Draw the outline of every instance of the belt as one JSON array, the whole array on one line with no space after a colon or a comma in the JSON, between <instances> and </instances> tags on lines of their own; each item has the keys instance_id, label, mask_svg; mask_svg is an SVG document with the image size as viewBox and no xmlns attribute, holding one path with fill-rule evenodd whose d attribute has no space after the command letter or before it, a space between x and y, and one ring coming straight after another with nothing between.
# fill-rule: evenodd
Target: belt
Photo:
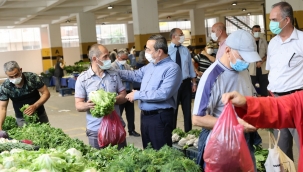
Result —
<instances>
[{"instance_id":1,"label":"belt","mask_svg":"<svg viewBox=\"0 0 303 172\"><path fill-rule=\"evenodd\" d=\"M174 110L173 108L170 108L166 109L160 109L156 110L146 111L142 110L142 114L146 116L150 115L154 115L159 114L163 112L166 112Z\"/></svg>"},{"instance_id":2,"label":"belt","mask_svg":"<svg viewBox=\"0 0 303 172\"><path fill-rule=\"evenodd\" d=\"M285 92L272 92L275 94L279 96L282 96L294 93L294 92L303 90L303 89L295 89L297 90L293 90Z\"/></svg>"}]
</instances>

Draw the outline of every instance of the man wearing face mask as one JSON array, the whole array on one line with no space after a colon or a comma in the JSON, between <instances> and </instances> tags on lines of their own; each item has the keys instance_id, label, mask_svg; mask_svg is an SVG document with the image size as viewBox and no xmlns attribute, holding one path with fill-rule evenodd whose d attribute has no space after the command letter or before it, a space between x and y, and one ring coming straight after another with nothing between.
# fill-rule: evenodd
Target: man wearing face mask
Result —
<instances>
[{"instance_id":1,"label":"man wearing face mask","mask_svg":"<svg viewBox=\"0 0 303 172\"><path fill-rule=\"evenodd\" d=\"M205 71L215 60L215 58L213 52L213 46L209 43L204 47L206 48L202 49L200 54L198 54L193 58L196 63L198 63L198 67L194 69L196 73L198 78L200 78Z\"/></svg>"},{"instance_id":2,"label":"man wearing face mask","mask_svg":"<svg viewBox=\"0 0 303 172\"><path fill-rule=\"evenodd\" d=\"M141 135L135 131L135 125L134 120L135 122L135 116L134 103L128 101L124 103L119 105L121 116L122 116L124 108L125 110L126 116L128 129L129 135L132 136L138 137ZM126 61L128 58L128 51L127 53L126 49L119 49L117 55L117 59L111 64L114 69L127 70L131 70L131 68L126 62ZM133 87L132 83L127 81L123 81L123 83L126 89L126 93L128 94L132 91Z\"/></svg>"},{"instance_id":3,"label":"man wearing face mask","mask_svg":"<svg viewBox=\"0 0 303 172\"><path fill-rule=\"evenodd\" d=\"M23 113L30 116L35 112L38 112L39 122L44 123L48 123L49 121L43 105L49 98L50 94L48 89L39 76L33 73L29 72L22 72L22 67L21 69L16 61L10 61L4 64L4 70L8 78L4 82L0 87L0 130L2 130L2 126L6 116L9 99L12 101L15 113L18 126L23 126L25 122L22 113L20 109L23 105L28 104L30 105Z\"/></svg>"},{"instance_id":4,"label":"man wearing face mask","mask_svg":"<svg viewBox=\"0 0 303 172\"><path fill-rule=\"evenodd\" d=\"M86 121L87 119L86 134L90 145L96 149L100 149L98 142L98 130L102 121L102 118L96 118L91 115L90 109L94 108L95 104L89 99L89 92L98 90L102 89L109 92L117 93L115 105L114 110L120 115L119 105L124 103L128 100L125 99L126 93L125 88L117 72L113 70L110 70L111 66L111 61L109 57L109 53L106 47L105 47L100 44L95 44L90 47L89 53L89 58L91 62L91 66L88 70L83 72L78 76L75 87L75 107L78 112L86 112ZM119 148L126 146L126 139L124 142L118 145L118 149ZM119 116L124 127L125 125L123 119Z\"/></svg>"},{"instance_id":5,"label":"man wearing face mask","mask_svg":"<svg viewBox=\"0 0 303 172\"><path fill-rule=\"evenodd\" d=\"M256 86L257 82L259 85L259 93L262 96L268 96L268 92L267 88L268 84L268 71L264 68L266 68L266 57L267 45L267 41L261 35L261 29L259 25L254 25L252 28L252 33L255 39L257 47L257 51L259 54L262 60L258 62L252 63L251 62L248 69L251 77L251 78L253 85L256 87L258 87L258 86Z\"/></svg>"},{"instance_id":6,"label":"man wearing face mask","mask_svg":"<svg viewBox=\"0 0 303 172\"><path fill-rule=\"evenodd\" d=\"M225 41L228 36L226 32L226 28L224 24L221 22L217 22L219 23L215 23L212 27L211 37L214 41L218 42L219 46L219 48L216 54L216 59L219 60L223 55L225 51L226 47Z\"/></svg>"},{"instance_id":7,"label":"man wearing face mask","mask_svg":"<svg viewBox=\"0 0 303 172\"><path fill-rule=\"evenodd\" d=\"M176 110L173 117L173 128L175 129L177 126L177 120L179 103L181 103L182 111L183 111L184 123L184 131L187 132L191 130L192 129L191 114L191 105L192 93L196 92L197 87L196 78L196 74L194 68L194 66L191 59L191 55L188 49L184 46L181 44L183 43L185 38L183 33L181 29L177 28L173 28L170 32L171 43L168 48L168 53L172 59L174 61L180 66L182 73L182 78L183 80L178 92L177 103Z\"/></svg>"},{"instance_id":8,"label":"man wearing face mask","mask_svg":"<svg viewBox=\"0 0 303 172\"><path fill-rule=\"evenodd\" d=\"M173 127L172 120L174 110L177 106L176 101L178 89L182 81L182 74L179 66L171 59L167 53L168 52L167 41L162 35L152 35L147 42L145 52L145 57L150 63L135 71L125 70L120 70L118 71L122 79L130 81L141 82L140 90L134 90L125 97L131 102L135 100L139 100L139 107L141 110L141 131L143 148L146 148L150 142L152 147L152 148L158 150L165 145L172 146L172 141L171 139Z\"/></svg>"},{"instance_id":9,"label":"man wearing face mask","mask_svg":"<svg viewBox=\"0 0 303 172\"><path fill-rule=\"evenodd\" d=\"M303 89L303 45L303 32L296 29L293 24L294 19L293 14L293 10L290 4L286 2L280 2L273 5L270 14L270 23L269 27L272 33L277 35L269 42L267 54L267 60L266 69L270 71L268 76L269 84L267 88L276 96L281 96L289 94ZM295 140L299 150L299 143L297 130L288 128L290 129L281 129L281 135L279 140L278 145L281 149L289 158L293 160L293 150L292 152L293 139Z\"/></svg>"},{"instance_id":10,"label":"man wearing face mask","mask_svg":"<svg viewBox=\"0 0 303 172\"><path fill-rule=\"evenodd\" d=\"M223 111L224 105L220 100L223 93L236 90L244 95L250 96L257 95L253 86L247 69L250 63L262 60L261 59L256 50L256 46L255 41L251 34L243 30L239 30L232 33L226 40L226 44L227 46L223 55L220 59L215 61L203 74L198 87L194 104L192 121L195 126L203 127L199 138L198 149L199 153L197 159L197 163L202 167L204 166L203 153L212 129ZM239 123L243 125L245 130L245 136L251 155L253 161L255 164L253 143L256 144L260 144L260 140L254 140L258 135L255 128L241 119L238 119Z\"/></svg>"}]
</instances>

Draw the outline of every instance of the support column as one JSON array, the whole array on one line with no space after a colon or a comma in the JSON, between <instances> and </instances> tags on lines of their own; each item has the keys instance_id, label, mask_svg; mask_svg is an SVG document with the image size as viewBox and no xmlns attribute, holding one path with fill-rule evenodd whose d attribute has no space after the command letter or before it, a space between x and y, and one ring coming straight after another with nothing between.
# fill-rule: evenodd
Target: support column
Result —
<instances>
[{"instance_id":1,"label":"support column","mask_svg":"<svg viewBox=\"0 0 303 172\"><path fill-rule=\"evenodd\" d=\"M154 34L158 34L159 33L159 29L158 10L157 1L153 0L131 0L133 16L133 20L134 34L135 47L139 50L145 45L149 37Z\"/></svg>"},{"instance_id":2,"label":"support column","mask_svg":"<svg viewBox=\"0 0 303 172\"><path fill-rule=\"evenodd\" d=\"M287 0L288 3L292 6L294 14L294 19L295 21L294 26L300 29L303 29L303 5L302 1L296 0ZM272 5L279 2L280 1L274 0L267 0L265 1L266 17L266 24L268 29L267 32L267 41L270 41L271 38L275 36L274 35L269 29L269 23L270 23L269 19L269 15L272 8Z\"/></svg>"},{"instance_id":3,"label":"support column","mask_svg":"<svg viewBox=\"0 0 303 172\"><path fill-rule=\"evenodd\" d=\"M59 56L63 56L63 50L62 46L61 35L60 24L51 24L53 25L49 25L40 29L41 37L42 48L41 50L43 66L43 71L45 71L52 67L56 64L56 57Z\"/></svg>"},{"instance_id":4,"label":"support column","mask_svg":"<svg viewBox=\"0 0 303 172\"><path fill-rule=\"evenodd\" d=\"M95 15L92 13L78 13L77 16L78 31L79 39L79 45L80 55L80 59L84 61L89 61L88 57L88 53L91 45L95 44L97 43L96 28Z\"/></svg>"},{"instance_id":5,"label":"support column","mask_svg":"<svg viewBox=\"0 0 303 172\"><path fill-rule=\"evenodd\" d=\"M225 16L220 16L218 17L217 18L217 22L221 22L225 24L226 24Z\"/></svg>"},{"instance_id":6,"label":"support column","mask_svg":"<svg viewBox=\"0 0 303 172\"><path fill-rule=\"evenodd\" d=\"M134 36L134 32L133 25L132 23L130 24L125 24L127 33L128 46L126 46L130 49L135 45ZM136 47L136 49L140 50L142 48L140 47Z\"/></svg>"},{"instance_id":7,"label":"support column","mask_svg":"<svg viewBox=\"0 0 303 172\"><path fill-rule=\"evenodd\" d=\"M191 45L196 48L194 49L199 49L203 48L206 44L206 40L205 23L204 10L202 9L191 9L190 12L191 30Z\"/></svg>"}]
</instances>

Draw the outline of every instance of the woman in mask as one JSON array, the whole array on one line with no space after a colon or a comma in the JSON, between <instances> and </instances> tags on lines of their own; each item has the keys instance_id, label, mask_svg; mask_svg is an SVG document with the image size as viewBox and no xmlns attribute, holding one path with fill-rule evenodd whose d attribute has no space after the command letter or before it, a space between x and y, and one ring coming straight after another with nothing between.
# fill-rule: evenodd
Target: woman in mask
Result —
<instances>
[{"instance_id":1,"label":"woman in mask","mask_svg":"<svg viewBox=\"0 0 303 172\"><path fill-rule=\"evenodd\" d=\"M60 92L59 91L61 87L61 78L62 78L64 74L63 75L63 70L65 66L65 62L63 62L63 58L61 56L57 56L57 60L56 62L54 75L56 78L55 87L56 85L56 92Z\"/></svg>"}]
</instances>

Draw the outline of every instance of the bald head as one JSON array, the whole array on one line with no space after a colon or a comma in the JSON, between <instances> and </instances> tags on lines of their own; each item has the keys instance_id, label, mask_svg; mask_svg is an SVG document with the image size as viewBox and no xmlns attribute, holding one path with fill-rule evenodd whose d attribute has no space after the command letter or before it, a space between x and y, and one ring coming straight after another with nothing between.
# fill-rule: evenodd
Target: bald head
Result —
<instances>
[{"instance_id":1,"label":"bald head","mask_svg":"<svg viewBox=\"0 0 303 172\"><path fill-rule=\"evenodd\" d=\"M107 53L108 55L108 51L106 47L100 44L95 44L91 46L89 52L89 58L91 61L93 57L97 57L98 58L102 55Z\"/></svg>"},{"instance_id":2,"label":"bald head","mask_svg":"<svg viewBox=\"0 0 303 172\"><path fill-rule=\"evenodd\" d=\"M212 27L212 31L213 29L217 31L222 31L226 32L226 28L224 24L221 22L217 22L219 23L215 23Z\"/></svg>"},{"instance_id":3,"label":"bald head","mask_svg":"<svg viewBox=\"0 0 303 172\"><path fill-rule=\"evenodd\" d=\"M224 41L227 37L226 28L225 24L221 23L223 22L217 22L219 23L215 23L212 27L212 38L214 41L218 41L219 42Z\"/></svg>"}]
</instances>

